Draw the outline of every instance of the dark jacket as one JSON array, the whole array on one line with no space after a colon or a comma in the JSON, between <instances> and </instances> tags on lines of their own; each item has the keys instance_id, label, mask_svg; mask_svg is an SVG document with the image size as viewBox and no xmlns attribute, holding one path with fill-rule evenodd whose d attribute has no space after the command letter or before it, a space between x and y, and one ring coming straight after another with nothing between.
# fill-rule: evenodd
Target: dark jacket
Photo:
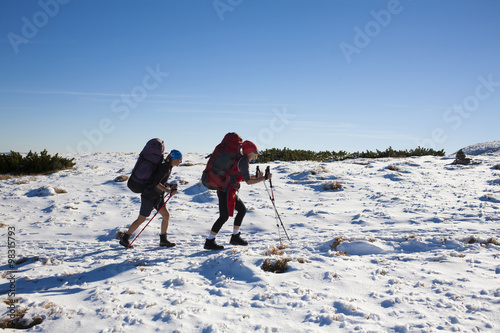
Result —
<instances>
[{"instance_id":1,"label":"dark jacket","mask_svg":"<svg viewBox=\"0 0 500 333\"><path fill-rule=\"evenodd\" d=\"M156 186L161 183L161 184L165 185L167 181L171 174L172 166L167 162L163 162L156 170L154 175L147 184L142 192L142 196L154 202L156 200L160 197L163 197L163 192Z\"/></svg>"}]
</instances>

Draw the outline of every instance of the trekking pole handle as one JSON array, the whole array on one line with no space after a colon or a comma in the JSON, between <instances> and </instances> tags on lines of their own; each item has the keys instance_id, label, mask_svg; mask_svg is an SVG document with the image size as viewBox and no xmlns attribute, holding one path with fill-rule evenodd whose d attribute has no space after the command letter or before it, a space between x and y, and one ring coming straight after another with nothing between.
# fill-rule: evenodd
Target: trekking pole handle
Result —
<instances>
[{"instance_id":1,"label":"trekking pole handle","mask_svg":"<svg viewBox=\"0 0 500 333\"><path fill-rule=\"evenodd\" d=\"M256 166L256 178L258 178L260 173L260 169L259 166Z\"/></svg>"},{"instance_id":2,"label":"trekking pole handle","mask_svg":"<svg viewBox=\"0 0 500 333\"><path fill-rule=\"evenodd\" d=\"M269 178L270 170L270 166L267 166L265 172L265 180L268 180Z\"/></svg>"}]
</instances>

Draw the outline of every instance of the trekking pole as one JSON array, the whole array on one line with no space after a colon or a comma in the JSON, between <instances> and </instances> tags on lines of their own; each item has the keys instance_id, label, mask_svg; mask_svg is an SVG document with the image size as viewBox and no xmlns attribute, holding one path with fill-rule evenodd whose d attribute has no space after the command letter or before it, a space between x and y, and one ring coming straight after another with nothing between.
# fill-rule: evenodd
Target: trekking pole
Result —
<instances>
[{"instance_id":1,"label":"trekking pole","mask_svg":"<svg viewBox=\"0 0 500 333\"><path fill-rule=\"evenodd\" d=\"M274 208L276 216L280 223L283 229L288 240L290 241L290 237L289 237L284 225L279 214L275 204L274 192L273 189L272 180L268 178L268 177L270 173L270 166L267 166L265 174L265 177L268 181L269 179L271 192L270 198ZM267 189L267 184L266 186L266 191Z\"/></svg>"},{"instance_id":2,"label":"trekking pole","mask_svg":"<svg viewBox=\"0 0 500 333\"><path fill-rule=\"evenodd\" d=\"M153 217L152 217L144 227L139 233L128 246L127 249L129 249L132 245L134 242L140 235L150 223L155 217L159 212L167 203L172 197L173 195L170 193L169 197L167 199L164 203L159 210L157 210Z\"/></svg>"},{"instance_id":3,"label":"trekking pole","mask_svg":"<svg viewBox=\"0 0 500 333\"><path fill-rule=\"evenodd\" d=\"M280 241L280 243L284 243L281 240L281 235L280 226L278 222L278 218L276 215L276 211L274 211L274 217L276 220L276 225L278 228L278 237ZM269 192L269 190L267 187L266 181L264 181L264 185L266 188L267 195L269 195L269 200L270 198L272 202L271 195ZM255 177L258 178L260 173L260 169L258 165L257 166L257 171Z\"/></svg>"},{"instance_id":4,"label":"trekking pole","mask_svg":"<svg viewBox=\"0 0 500 333\"><path fill-rule=\"evenodd\" d=\"M272 199L271 200L277 217L281 225L288 240L291 241L289 236L282 221L276 206L275 201L274 193L273 188L272 181L268 176L270 173L270 166L267 166L266 170L266 174L265 178L268 178L270 185L271 192L272 196Z\"/></svg>"},{"instance_id":5,"label":"trekking pole","mask_svg":"<svg viewBox=\"0 0 500 333\"><path fill-rule=\"evenodd\" d=\"M282 243L280 228L278 221L278 220L276 213L276 209L275 211L275 217L276 225L278 229L278 234L280 243ZM266 191L271 201L272 201L272 198L267 185L265 181L264 182L264 186L265 184ZM257 166L257 177L259 176L260 170L259 166ZM265 177L267 181L267 168L266 170L266 175Z\"/></svg>"}]
</instances>

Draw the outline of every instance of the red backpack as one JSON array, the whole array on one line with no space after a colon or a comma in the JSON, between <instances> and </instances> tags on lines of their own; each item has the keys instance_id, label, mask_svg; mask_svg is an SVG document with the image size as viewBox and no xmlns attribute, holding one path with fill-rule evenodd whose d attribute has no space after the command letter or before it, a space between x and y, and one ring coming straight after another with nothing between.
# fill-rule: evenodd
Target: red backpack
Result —
<instances>
[{"instance_id":1,"label":"red backpack","mask_svg":"<svg viewBox=\"0 0 500 333\"><path fill-rule=\"evenodd\" d=\"M202 175L202 184L206 187L212 190L224 190L227 172L234 164L238 157L242 156L240 151L242 143L242 138L237 133L231 132L232 133L227 133L221 143L217 145L210 157L206 167Z\"/></svg>"}]
</instances>

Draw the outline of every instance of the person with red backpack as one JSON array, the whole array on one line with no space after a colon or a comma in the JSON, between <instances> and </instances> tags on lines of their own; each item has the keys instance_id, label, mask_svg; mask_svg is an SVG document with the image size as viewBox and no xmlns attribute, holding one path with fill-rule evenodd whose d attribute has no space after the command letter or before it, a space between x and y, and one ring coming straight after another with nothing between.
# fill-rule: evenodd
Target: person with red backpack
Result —
<instances>
[{"instance_id":1,"label":"person with red backpack","mask_svg":"<svg viewBox=\"0 0 500 333\"><path fill-rule=\"evenodd\" d=\"M225 247L216 243L215 238L222 227L229 217L234 215L234 209L238 212L234 220L233 233L230 240L230 244L246 246L248 242L241 238L240 228L244 217L246 213L246 207L239 197L237 193L240 187L241 180L250 185L256 184L271 178L271 173L267 178L261 173L255 176L250 175L249 167L250 161L256 160L259 155L257 147L252 141L244 141L241 146L243 153L227 171L225 184L221 188L217 189L217 194L219 202L219 217L212 226L210 233L205 243L204 248L208 250L219 250Z\"/></svg>"},{"instance_id":2,"label":"person with red backpack","mask_svg":"<svg viewBox=\"0 0 500 333\"><path fill-rule=\"evenodd\" d=\"M152 212L153 208L159 211L163 219L161 224L160 241L160 246L165 247L172 247L177 245L167 240L167 231L169 224L170 213L164 204L164 193L168 193L174 196L177 191L177 184L166 183L171 174L172 168L178 166L182 163L182 153L174 148L164 161L158 166L150 179L145 185L141 195L141 203L140 212L138 218L132 223L127 232L122 235L119 243L128 248L130 244L130 238L133 234Z\"/></svg>"}]
</instances>

